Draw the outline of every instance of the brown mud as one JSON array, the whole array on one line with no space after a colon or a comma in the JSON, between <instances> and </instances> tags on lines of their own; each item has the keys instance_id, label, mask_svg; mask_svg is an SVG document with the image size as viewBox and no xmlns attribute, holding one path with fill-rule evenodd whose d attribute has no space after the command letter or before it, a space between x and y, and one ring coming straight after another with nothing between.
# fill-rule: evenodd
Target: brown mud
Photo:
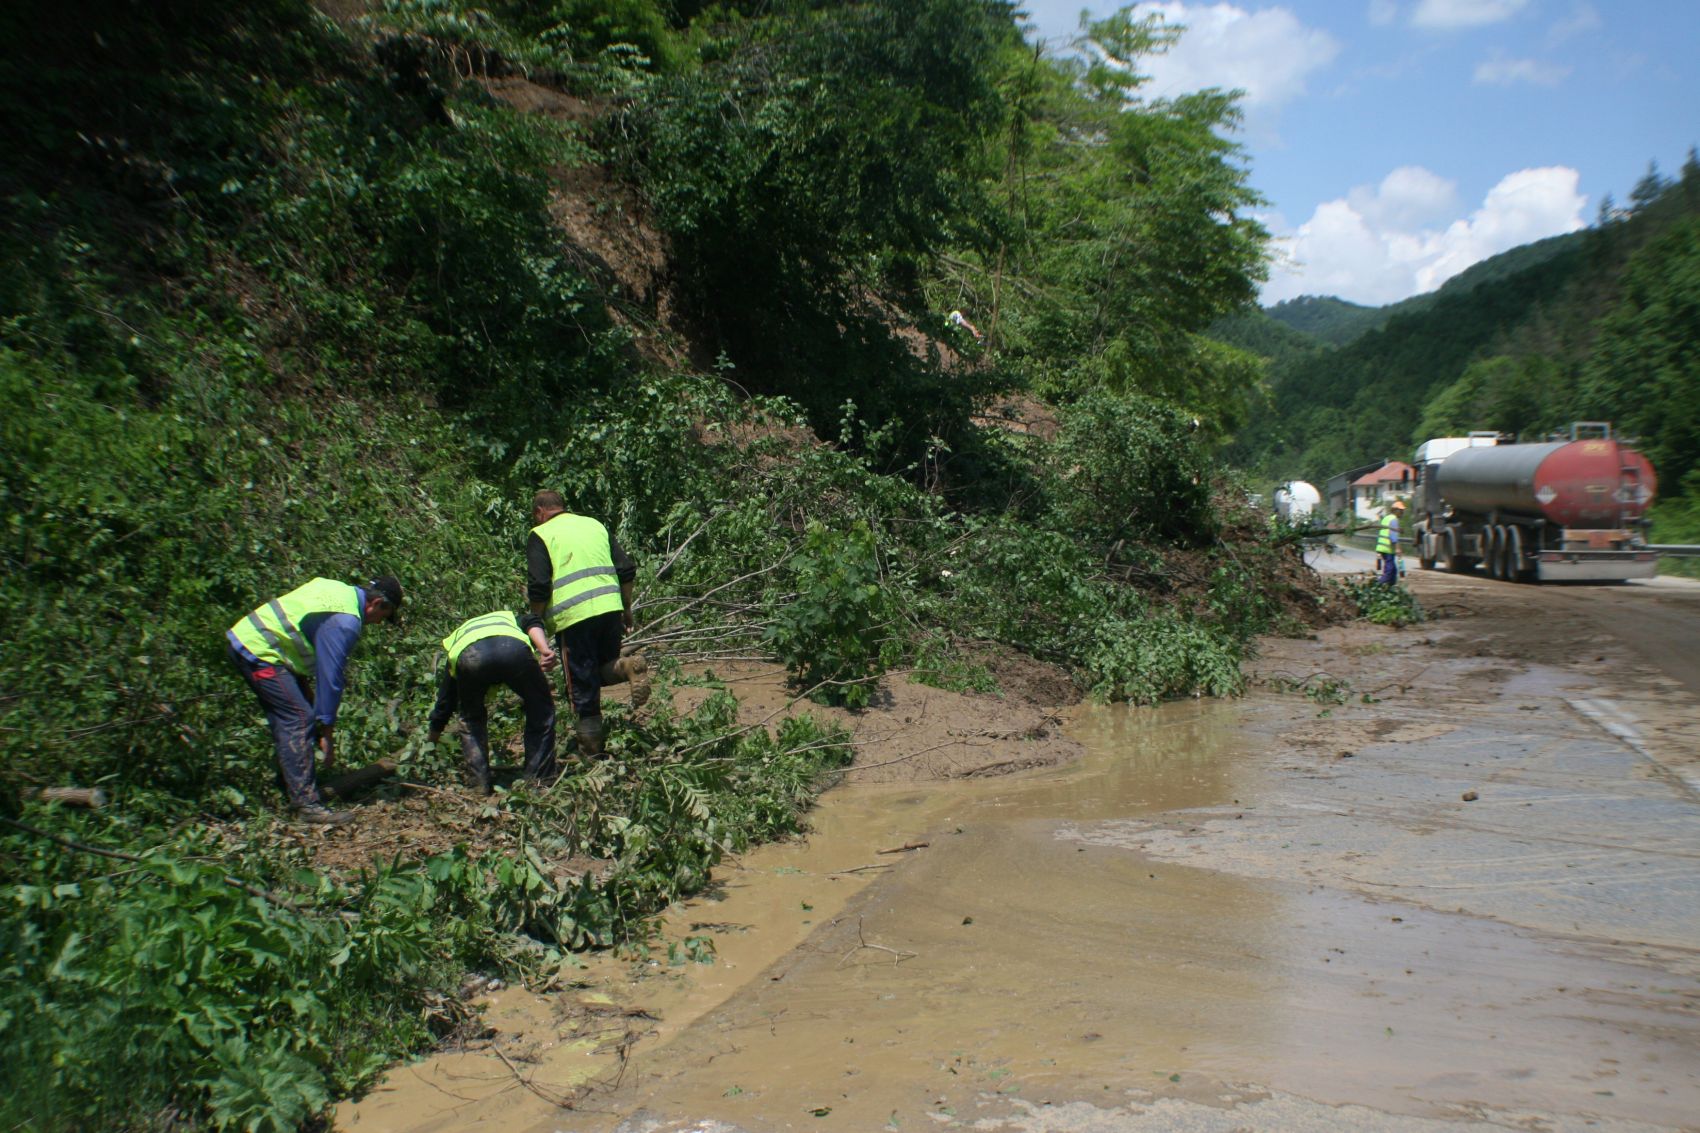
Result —
<instances>
[{"instance_id":1,"label":"brown mud","mask_svg":"<svg viewBox=\"0 0 1700 1133\"><path fill-rule=\"evenodd\" d=\"M1357 624L1263 645L1243 701L1072 710L1062 738L1052 709L894 684L888 702L854 719L868 770L825 798L809 839L760 849L718 870L716 889L671 911L667 940L712 939L715 963L598 960L566 995L496 994L474 1047L398 1069L373 1094L338 1111L338 1126L357 1129L738 1130L971 1126L982 1129L1381 1128L1694 1129L1700 1103L1700 691L1690 672L1700 640L1700 587L1535 588L1424 573L1411 582L1437 619L1402 631ZM773 712L786 697L778 683L751 672L738 688L749 713ZM975 767L1020 773L978 778Z\"/></svg>"}]
</instances>

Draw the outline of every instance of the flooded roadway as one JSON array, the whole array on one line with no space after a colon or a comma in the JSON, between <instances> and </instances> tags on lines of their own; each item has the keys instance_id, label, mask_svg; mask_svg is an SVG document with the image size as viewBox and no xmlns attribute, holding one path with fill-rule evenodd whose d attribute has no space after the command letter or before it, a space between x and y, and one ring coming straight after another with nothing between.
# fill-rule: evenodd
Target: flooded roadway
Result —
<instances>
[{"instance_id":1,"label":"flooded roadway","mask_svg":"<svg viewBox=\"0 0 1700 1133\"><path fill-rule=\"evenodd\" d=\"M770 847L744 857L715 898L691 902L671 919L674 936L709 935L719 962L603 973L618 997L661 1016L617 1080L570 1111L550 1107L519 1080L550 1090L593 1078L610 1084L616 1054L567 1040L544 1013L526 1024L528 1043L508 1068L472 1054L437 1060L393 1075L385 1090L343 1109L338 1127L419 1131L500 1124L506 1130L1700 1129L1700 799L1688 781L1572 702L1616 704L1584 675L1521 664L1507 681L1500 667L1466 659L1420 659L1427 696L1322 705L1295 695L1256 694L1240 702L1083 710L1074 726L1090 755L1081 764L1030 779L840 789L828 796L808 844Z\"/></svg>"}]
</instances>

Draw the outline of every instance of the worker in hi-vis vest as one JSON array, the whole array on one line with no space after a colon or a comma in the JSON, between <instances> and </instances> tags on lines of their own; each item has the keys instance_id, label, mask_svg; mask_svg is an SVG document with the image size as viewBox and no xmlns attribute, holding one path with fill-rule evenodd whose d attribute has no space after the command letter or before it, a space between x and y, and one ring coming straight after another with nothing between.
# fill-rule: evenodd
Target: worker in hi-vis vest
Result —
<instances>
[{"instance_id":1,"label":"worker in hi-vis vest","mask_svg":"<svg viewBox=\"0 0 1700 1133\"><path fill-rule=\"evenodd\" d=\"M1398 576L1398 549L1401 535L1400 518L1406 509L1405 501L1396 499L1391 504L1386 514L1381 518L1376 547L1378 556L1379 582L1390 586L1396 583Z\"/></svg>"},{"instance_id":2,"label":"worker in hi-vis vest","mask_svg":"<svg viewBox=\"0 0 1700 1133\"><path fill-rule=\"evenodd\" d=\"M557 663L557 654L548 643L541 619L528 615L523 621L509 611L496 611L466 620L442 642L447 656L440 675L436 702L428 719L428 740L437 741L458 706L465 728L461 741L470 781L481 793L491 794L486 696L491 687L503 683L520 697L525 714L523 775L529 782L545 784L555 779L555 708L545 671Z\"/></svg>"},{"instance_id":3,"label":"worker in hi-vis vest","mask_svg":"<svg viewBox=\"0 0 1700 1133\"><path fill-rule=\"evenodd\" d=\"M534 495L531 516L534 525L527 539L528 598L532 615L541 619L562 658L569 696L576 716L575 733L581 755L602 756L605 738L601 709L601 689L608 684L631 682L633 707L642 706L649 694L648 682L641 680L648 667L641 655L620 656L624 632L633 627L633 595L636 566L602 522L567 511L561 493L545 490Z\"/></svg>"},{"instance_id":4,"label":"worker in hi-vis vest","mask_svg":"<svg viewBox=\"0 0 1700 1133\"><path fill-rule=\"evenodd\" d=\"M365 624L383 622L398 611L404 597L397 578L382 575L361 587L319 577L256 608L226 632L229 657L259 701L271 727L279 772L288 800L300 820L318 825L343 825L354 818L350 811L333 812L324 806L317 789L313 751L315 739L327 769L334 765L334 726L343 691L345 667Z\"/></svg>"}]
</instances>

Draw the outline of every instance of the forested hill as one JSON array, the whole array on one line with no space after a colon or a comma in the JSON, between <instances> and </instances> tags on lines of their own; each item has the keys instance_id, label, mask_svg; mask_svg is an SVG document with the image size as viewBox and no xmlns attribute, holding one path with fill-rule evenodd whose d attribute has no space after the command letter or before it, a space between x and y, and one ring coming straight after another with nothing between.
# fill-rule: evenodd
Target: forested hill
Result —
<instances>
[{"instance_id":1,"label":"forested hill","mask_svg":"<svg viewBox=\"0 0 1700 1133\"><path fill-rule=\"evenodd\" d=\"M1318 342L1339 347L1383 324L1392 314L1385 308L1368 307L1331 297L1302 296L1296 299L1284 301L1264 310L1268 318Z\"/></svg>"},{"instance_id":2,"label":"forested hill","mask_svg":"<svg viewBox=\"0 0 1700 1133\"><path fill-rule=\"evenodd\" d=\"M1023 41L1013 4L992 0L493 0L264 0L237 4L97 2L0 5L0 491L0 942L0 1127L44 1130L321 1128L326 1107L467 1019L458 991L468 970L547 979L573 949L644 944L657 909L703 885L721 853L799 830L811 800L854 753L842 729L805 718L740 727L736 697L712 675L727 658L776 661L807 699L863 708L901 678L990 695L1011 655L1109 701L1234 693L1249 640L1324 616L1292 547L1215 474L1214 449L1248 419L1262 365L1206 332L1255 297L1266 250L1225 93L1146 98L1138 64L1175 32L1121 15L1090 26L1080 55L1057 58ZM459 795L460 753L425 735L446 636L465 618L523 604L528 501L544 487L607 523L638 562L635 635L661 682L643 714L612 703L606 762L561 751L567 774L548 791L508 782L490 802ZM334 728L343 767L387 757L409 787L357 798L354 837L303 835L282 803L261 707L227 659L223 634L247 612L317 576L357 584L383 573L401 578L404 620L362 632ZM105 809L67 810L40 790L101 787ZM491 698L497 759L518 729L510 697ZM680 681L707 686L687 714L668 695Z\"/></svg>"},{"instance_id":3,"label":"forested hill","mask_svg":"<svg viewBox=\"0 0 1700 1133\"><path fill-rule=\"evenodd\" d=\"M1681 517L1700 482L1700 369L1695 347L1700 341L1700 164L1691 156L1676 180L1649 173L1626 210L1610 210L1596 228L1512 250L1462 273L1437 292L1384 309L1385 322L1336 346L1320 340L1304 351L1283 339L1278 350L1260 350L1270 365L1271 410L1240 436L1233 458L1273 480L1300 477L1315 480L1382 458L1407 458L1413 445L1428 437L1488 428L1534 439L1577 419L1609 420L1640 441L1660 472L1666 519ZM1345 305L1297 300L1268 312L1275 316L1293 309L1340 314ZM1232 340L1259 350L1257 338L1241 333Z\"/></svg>"}]
</instances>

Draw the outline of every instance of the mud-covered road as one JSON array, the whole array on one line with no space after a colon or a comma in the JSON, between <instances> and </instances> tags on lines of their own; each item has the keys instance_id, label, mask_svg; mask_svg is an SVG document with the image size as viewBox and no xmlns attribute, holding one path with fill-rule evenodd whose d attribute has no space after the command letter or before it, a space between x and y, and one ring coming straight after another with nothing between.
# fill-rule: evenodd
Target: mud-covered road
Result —
<instances>
[{"instance_id":1,"label":"mud-covered road","mask_svg":"<svg viewBox=\"0 0 1700 1133\"><path fill-rule=\"evenodd\" d=\"M969 1128L984 1130L1663 1130L1700 1128L1700 585L1541 588L1425 573L1410 580L1436 619L1402 631L1356 624L1303 641L1272 641L1249 667L1253 690L1240 702L1076 710L1070 729L1084 757L1017 776L847 785L828 795L808 842L761 849L722 871L722 887L670 918L670 937L713 940L717 963L608 965L562 995L497 997L489 1013L498 1033L481 1047L398 1069L378 1092L338 1112L338 1127L362 1130L762 1131Z\"/></svg>"}]
</instances>

